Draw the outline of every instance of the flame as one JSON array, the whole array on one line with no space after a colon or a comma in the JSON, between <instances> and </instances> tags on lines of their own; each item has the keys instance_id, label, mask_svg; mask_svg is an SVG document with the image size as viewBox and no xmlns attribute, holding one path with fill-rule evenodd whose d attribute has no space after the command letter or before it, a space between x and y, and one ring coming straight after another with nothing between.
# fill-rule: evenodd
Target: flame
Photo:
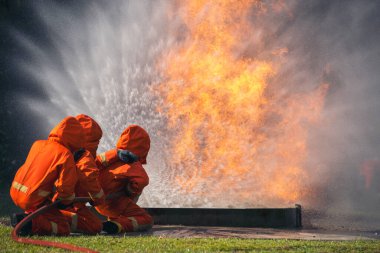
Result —
<instances>
[{"instance_id":1,"label":"flame","mask_svg":"<svg viewBox=\"0 0 380 253\"><path fill-rule=\"evenodd\" d=\"M196 0L182 3L180 14L186 28L179 31L187 35L161 59L165 80L155 88L163 102L160 111L166 115L172 138L170 142L171 152L170 165L177 170L176 182L185 193L194 194L203 199L204 203L215 201L224 205L238 205L242 203L249 205L264 205L270 201L278 203L295 203L307 193L305 189L310 173L304 168L307 155L308 126L319 122L320 115L328 85L324 84L309 92L289 94L277 90L271 83L279 67L270 60L244 56L241 52L241 44L255 31L249 21L249 15L262 12L263 4L259 1L230 0L218 1ZM288 49L284 47L273 51L272 57L285 57Z\"/></svg>"}]
</instances>

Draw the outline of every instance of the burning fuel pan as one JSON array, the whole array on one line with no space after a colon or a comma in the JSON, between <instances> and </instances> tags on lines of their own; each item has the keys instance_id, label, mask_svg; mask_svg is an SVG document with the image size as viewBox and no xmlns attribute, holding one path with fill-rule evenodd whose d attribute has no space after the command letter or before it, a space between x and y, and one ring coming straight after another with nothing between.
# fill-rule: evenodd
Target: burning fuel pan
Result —
<instances>
[{"instance_id":1,"label":"burning fuel pan","mask_svg":"<svg viewBox=\"0 0 380 253\"><path fill-rule=\"evenodd\" d=\"M256 227L279 228L298 228L302 227L301 212L301 205L296 205L292 208L265 208L243 209L211 208L144 208L149 214L153 216L155 225L175 225L198 226L214 226L237 227Z\"/></svg>"}]
</instances>

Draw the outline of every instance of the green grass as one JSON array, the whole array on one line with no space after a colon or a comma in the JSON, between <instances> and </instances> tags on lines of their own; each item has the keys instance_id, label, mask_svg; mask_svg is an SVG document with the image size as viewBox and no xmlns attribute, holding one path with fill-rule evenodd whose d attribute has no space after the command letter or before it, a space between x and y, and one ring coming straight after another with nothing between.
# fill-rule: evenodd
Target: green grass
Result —
<instances>
[{"instance_id":1,"label":"green grass","mask_svg":"<svg viewBox=\"0 0 380 253\"><path fill-rule=\"evenodd\" d=\"M150 236L139 236L135 237L129 236L125 237L97 236L81 236L59 237L36 237L32 238L47 240L59 241L93 249L102 252L152 252L156 253L161 252L380 252L380 240L338 241L313 241L291 240L248 239L226 238L220 238L216 239L204 238L199 239L193 238L165 238ZM0 223L0 252L65 252L64 250L54 249L16 243L10 238L11 228Z\"/></svg>"}]
</instances>

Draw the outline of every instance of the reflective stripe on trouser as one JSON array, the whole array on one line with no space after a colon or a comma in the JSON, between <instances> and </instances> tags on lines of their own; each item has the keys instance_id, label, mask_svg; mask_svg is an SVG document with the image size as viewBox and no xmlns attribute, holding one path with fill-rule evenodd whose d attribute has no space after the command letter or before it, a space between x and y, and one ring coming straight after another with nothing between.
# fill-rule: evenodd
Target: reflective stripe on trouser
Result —
<instances>
[{"instance_id":1,"label":"reflective stripe on trouser","mask_svg":"<svg viewBox=\"0 0 380 253\"><path fill-rule=\"evenodd\" d=\"M95 214L85 206L84 206L80 208L74 208L67 211L68 210L60 210L60 211L66 218L70 223L72 228L71 232L80 232L86 234L91 234L91 235L100 233L102 229L102 221L98 218L96 214ZM76 225L74 224L76 221Z\"/></svg>"},{"instance_id":2,"label":"reflective stripe on trouser","mask_svg":"<svg viewBox=\"0 0 380 253\"><path fill-rule=\"evenodd\" d=\"M69 235L70 233L70 227L69 223L65 217L60 213L58 209L54 208L38 216L32 220L32 233L36 235Z\"/></svg>"},{"instance_id":3,"label":"reflective stripe on trouser","mask_svg":"<svg viewBox=\"0 0 380 253\"><path fill-rule=\"evenodd\" d=\"M71 232L77 232L78 220L78 215L75 213L73 213L71 219Z\"/></svg>"},{"instance_id":4,"label":"reflective stripe on trouser","mask_svg":"<svg viewBox=\"0 0 380 253\"><path fill-rule=\"evenodd\" d=\"M53 235L57 235L58 233L58 227L57 223L50 221L51 225L51 232Z\"/></svg>"}]
</instances>

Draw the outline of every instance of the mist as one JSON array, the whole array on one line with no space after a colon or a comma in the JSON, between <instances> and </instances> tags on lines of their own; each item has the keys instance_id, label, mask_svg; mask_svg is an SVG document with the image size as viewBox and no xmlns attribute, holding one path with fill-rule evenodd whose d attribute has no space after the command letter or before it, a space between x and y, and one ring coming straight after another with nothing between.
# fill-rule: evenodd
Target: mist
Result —
<instances>
[{"instance_id":1,"label":"mist","mask_svg":"<svg viewBox=\"0 0 380 253\"><path fill-rule=\"evenodd\" d=\"M170 157L165 115L157 111L156 105L163 102L151 92L151 88L165 78L157 66L162 55L182 41L186 31L178 14L179 6L171 1L137 1L68 1L64 3L56 1L39 1L31 6L40 35L9 25L9 33L22 51L11 55L9 64L32 85L38 87L40 95L26 92L17 93L11 102L16 103L37 120L29 122L35 129L35 137L47 136L50 129L65 116L83 113L90 115L101 125L104 134L98 153L113 148L122 130L130 124L139 124L151 134L152 144L146 169L150 177L150 182L141 199L141 206L197 207L241 207L272 206L264 200L251 203L237 199L224 198L223 192L214 193L210 188L210 199L197 199L197 192L186 196L174 179L180 172L166 163ZM304 190L312 192L307 199L298 200L309 213L307 220L313 226L331 226L331 221L335 222L334 228L341 226L353 226L357 229L372 229L380 224L378 213L380 205L380 166L373 163L367 184L363 166L370 161L379 161L380 136L377 132L380 127L380 85L380 47L379 18L380 3L373 1L264 1L260 15L252 15L250 21L253 28L252 36L238 46L240 57L271 60L278 66L276 76L271 82L284 96L300 92L311 92L326 83L329 87L318 124L308 127L308 155L304 167L312 177L306 179ZM273 203L274 207L285 203ZM254 191L251 199L256 199Z\"/></svg>"}]
</instances>

